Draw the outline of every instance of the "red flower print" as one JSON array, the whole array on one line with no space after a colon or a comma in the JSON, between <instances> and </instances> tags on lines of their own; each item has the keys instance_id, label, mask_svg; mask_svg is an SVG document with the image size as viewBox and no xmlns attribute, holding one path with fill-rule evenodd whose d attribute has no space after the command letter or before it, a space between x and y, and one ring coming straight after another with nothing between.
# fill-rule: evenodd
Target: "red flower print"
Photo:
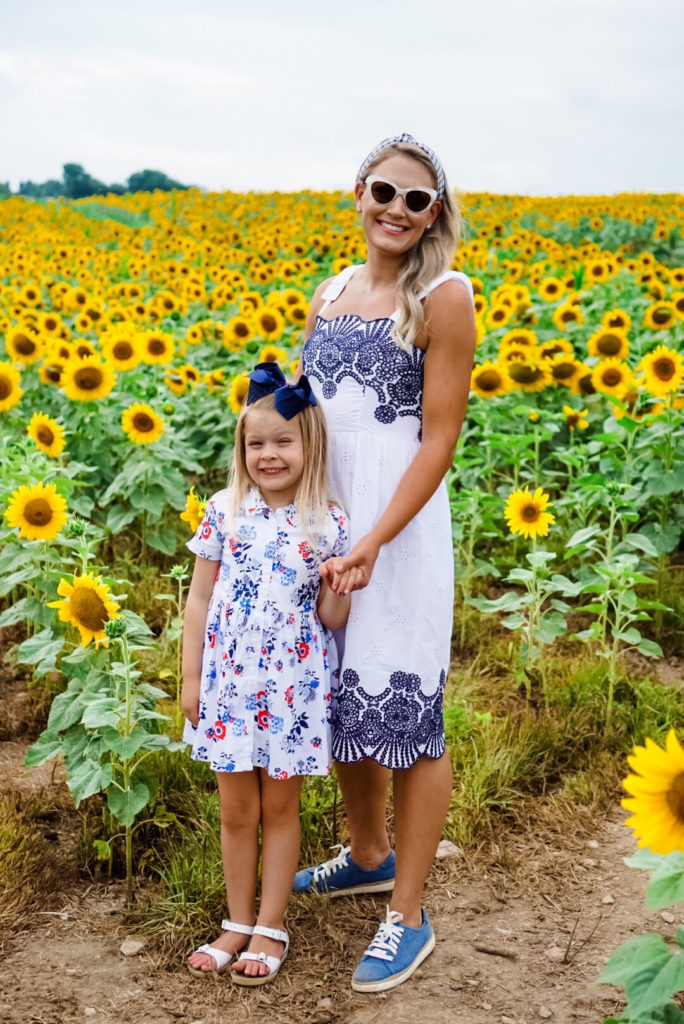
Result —
<instances>
[{"instance_id":1,"label":"red flower print","mask_svg":"<svg viewBox=\"0 0 684 1024\"><path fill-rule=\"evenodd\" d=\"M262 699L266 696L266 690L262 690L257 692L256 696L257 700L261 700Z\"/></svg>"},{"instance_id":2,"label":"red flower print","mask_svg":"<svg viewBox=\"0 0 684 1024\"><path fill-rule=\"evenodd\" d=\"M301 661L308 657L309 653L309 646L305 641L300 641L297 646L297 654Z\"/></svg>"},{"instance_id":3,"label":"red flower print","mask_svg":"<svg viewBox=\"0 0 684 1024\"><path fill-rule=\"evenodd\" d=\"M311 550L308 544L304 540L298 545L298 550L301 556L306 559L311 556Z\"/></svg>"},{"instance_id":4,"label":"red flower print","mask_svg":"<svg viewBox=\"0 0 684 1024\"><path fill-rule=\"evenodd\" d=\"M284 697L285 697L285 701L288 706L292 706L293 700L293 686L291 686L286 689Z\"/></svg>"},{"instance_id":5,"label":"red flower print","mask_svg":"<svg viewBox=\"0 0 684 1024\"><path fill-rule=\"evenodd\" d=\"M202 524L201 535L202 539L207 539L211 536L212 530L211 526L208 521L209 520L204 520Z\"/></svg>"},{"instance_id":6,"label":"red flower print","mask_svg":"<svg viewBox=\"0 0 684 1024\"><path fill-rule=\"evenodd\" d=\"M209 645L211 649L215 647L216 639L216 634L212 633L210 637Z\"/></svg>"},{"instance_id":7,"label":"red flower print","mask_svg":"<svg viewBox=\"0 0 684 1024\"><path fill-rule=\"evenodd\" d=\"M219 740L224 739L226 735L226 728L225 724L217 720L214 725L214 737Z\"/></svg>"},{"instance_id":8,"label":"red flower print","mask_svg":"<svg viewBox=\"0 0 684 1024\"><path fill-rule=\"evenodd\" d=\"M261 709L258 713L257 718L258 724L260 728L264 729L268 729L268 711L265 709Z\"/></svg>"}]
</instances>

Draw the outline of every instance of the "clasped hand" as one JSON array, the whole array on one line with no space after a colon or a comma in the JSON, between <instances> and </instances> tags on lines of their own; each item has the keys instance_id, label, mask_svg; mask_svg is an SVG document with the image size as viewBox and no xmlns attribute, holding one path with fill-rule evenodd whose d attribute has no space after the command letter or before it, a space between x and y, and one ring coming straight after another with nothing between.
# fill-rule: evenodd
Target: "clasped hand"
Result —
<instances>
[{"instance_id":1,"label":"clasped hand","mask_svg":"<svg viewBox=\"0 0 684 1024\"><path fill-rule=\"evenodd\" d=\"M368 535L358 542L347 556L338 556L328 559L319 566L319 572L334 592L340 595L365 588L370 581L373 570L379 551L378 545L369 539Z\"/></svg>"}]
</instances>

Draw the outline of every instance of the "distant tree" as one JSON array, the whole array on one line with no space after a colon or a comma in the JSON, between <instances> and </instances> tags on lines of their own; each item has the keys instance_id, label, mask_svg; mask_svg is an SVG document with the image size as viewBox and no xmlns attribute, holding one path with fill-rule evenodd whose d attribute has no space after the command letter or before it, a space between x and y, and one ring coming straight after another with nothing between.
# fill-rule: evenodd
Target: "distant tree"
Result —
<instances>
[{"instance_id":1,"label":"distant tree","mask_svg":"<svg viewBox=\"0 0 684 1024\"><path fill-rule=\"evenodd\" d=\"M127 184L129 192L150 191L158 190L167 191L174 189L184 190L190 187L170 178L162 172L157 170L146 169L132 174L127 178Z\"/></svg>"},{"instance_id":2,"label":"distant tree","mask_svg":"<svg viewBox=\"0 0 684 1024\"><path fill-rule=\"evenodd\" d=\"M64 195L69 198L77 199L92 195L104 195L108 190L107 186L87 173L81 165L74 163L63 164Z\"/></svg>"},{"instance_id":3,"label":"distant tree","mask_svg":"<svg viewBox=\"0 0 684 1024\"><path fill-rule=\"evenodd\" d=\"M0 182L0 199L8 198L11 194L11 190L9 182Z\"/></svg>"}]
</instances>

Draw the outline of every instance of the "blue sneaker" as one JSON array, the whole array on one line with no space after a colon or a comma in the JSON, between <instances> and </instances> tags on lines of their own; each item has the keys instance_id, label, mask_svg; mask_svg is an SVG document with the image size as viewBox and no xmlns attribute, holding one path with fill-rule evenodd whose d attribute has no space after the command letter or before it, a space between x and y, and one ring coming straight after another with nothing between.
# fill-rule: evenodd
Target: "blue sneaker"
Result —
<instances>
[{"instance_id":1,"label":"blue sneaker","mask_svg":"<svg viewBox=\"0 0 684 1024\"><path fill-rule=\"evenodd\" d=\"M422 910L422 923L420 928L410 928L400 924L402 915L388 908L385 920L380 926L374 938L362 958L353 976L351 986L353 990L361 992L378 992L396 987L407 979L433 950L435 946L434 934L426 914Z\"/></svg>"},{"instance_id":2,"label":"blue sneaker","mask_svg":"<svg viewBox=\"0 0 684 1024\"><path fill-rule=\"evenodd\" d=\"M328 893L331 897L344 895L392 891L394 886L395 866L394 850L376 869L365 870L355 864L349 855L351 847L340 846L332 848L339 848L340 852L336 857L320 865L304 869L296 873L292 889L295 893Z\"/></svg>"}]
</instances>

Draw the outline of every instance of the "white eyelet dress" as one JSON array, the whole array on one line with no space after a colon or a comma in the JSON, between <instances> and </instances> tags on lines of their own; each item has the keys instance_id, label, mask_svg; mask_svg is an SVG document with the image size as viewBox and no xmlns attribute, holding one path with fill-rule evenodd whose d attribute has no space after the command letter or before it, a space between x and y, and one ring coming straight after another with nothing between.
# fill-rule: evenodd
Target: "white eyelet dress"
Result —
<instances>
[{"instance_id":1,"label":"white eyelet dress","mask_svg":"<svg viewBox=\"0 0 684 1024\"><path fill-rule=\"evenodd\" d=\"M453 621L453 553L450 510L445 482L395 540L381 548L369 586L353 594L351 611L344 635L337 640L342 662L337 690L333 695L333 759L348 764L369 758L389 768L410 768L422 755L438 759L445 750L442 706ZM326 415L330 439L329 470L332 484L349 515L350 547L370 531L385 510L420 445L424 352L416 347L407 353L389 336L395 317L366 320L353 313L327 319L323 314L359 266L349 267L331 281L323 296L326 301L302 352L302 366ZM450 270L430 283L421 298L448 279L463 281L472 298L472 287L466 275Z\"/></svg>"}]
</instances>

